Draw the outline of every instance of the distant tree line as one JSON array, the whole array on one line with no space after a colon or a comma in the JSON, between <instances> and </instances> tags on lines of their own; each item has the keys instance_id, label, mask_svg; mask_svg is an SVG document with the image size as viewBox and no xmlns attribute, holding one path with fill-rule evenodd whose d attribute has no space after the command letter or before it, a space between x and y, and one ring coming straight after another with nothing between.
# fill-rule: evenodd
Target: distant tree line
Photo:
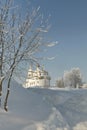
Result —
<instances>
[{"instance_id":1,"label":"distant tree line","mask_svg":"<svg viewBox=\"0 0 87 130\"><path fill-rule=\"evenodd\" d=\"M60 88L66 88L64 87L75 88L80 88L83 84L82 76L81 72L79 68L73 68L69 71L65 71L63 77L57 79L56 82L56 86Z\"/></svg>"}]
</instances>

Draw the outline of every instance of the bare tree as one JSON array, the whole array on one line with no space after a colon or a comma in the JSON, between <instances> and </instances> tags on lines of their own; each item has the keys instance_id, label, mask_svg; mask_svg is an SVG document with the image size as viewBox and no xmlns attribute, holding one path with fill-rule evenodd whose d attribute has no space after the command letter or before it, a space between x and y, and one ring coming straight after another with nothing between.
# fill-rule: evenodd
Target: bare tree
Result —
<instances>
[{"instance_id":1,"label":"bare tree","mask_svg":"<svg viewBox=\"0 0 87 130\"><path fill-rule=\"evenodd\" d=\"M58 78L58 80L56 80L56 87L60 88L64 88L64 83L63 78Z\"/></svg>"},{"instance_id":2,"label":"bare tree","mask_svg":"<svg viewBox=\"0 0 87 130\"><path fill-rule=\"evenodd\" d=\"M63 78L64 76L64 83L65 87L68 86L66 87L76 88L81 86L82 84L82 76L79 68L74 68L69 71L65 71Z\"/></svg>"},{"instance_id":3,"label":"bare tree","mask_svg":"<svg viewBox=\"0 0 87 130\"><path fill-rule=\"evenodd\" d=\"M43 18L39 12L39 7L35 9L26 12L25 16L21 15L18 8L13 5L13 1L11 0L0 0L0 96L2 91L2 86L4 79L8 78L7 89L8 87L7 92L6 100L4 106L6 110L7 99L9 94L10 88L10 83L13 75L18 67L22 65L23 62L30 62L28 61L36 62L35 55L39 50L41 46L46 45L46 43L44 43L42 38L44 33L48 32L49 27L48 25L48 21L47 19L44 23L43 20Z\"/></svg>"},{"instance_id":4,"label":"bare tree","mask_svg":"<svg viewBox=\"0 0 87 130\"><path fill-rule=\"evenodd\" d=\"M60 77L60 78L56 80L56 86L60 88L64 87L65 89L66 87L73 88L79 88L83 85L82 76L82 75L79 68L73 68L69 71L64 71L63 77Z\"/></svg>"}]
</instances>

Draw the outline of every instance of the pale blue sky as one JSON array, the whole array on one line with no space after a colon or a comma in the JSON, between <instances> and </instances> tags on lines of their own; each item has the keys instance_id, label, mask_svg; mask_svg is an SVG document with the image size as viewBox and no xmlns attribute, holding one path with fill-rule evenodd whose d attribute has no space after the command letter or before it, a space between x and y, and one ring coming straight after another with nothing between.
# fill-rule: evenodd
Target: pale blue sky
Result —
<instances>
[{"instance_id":1,"label":"pale blue sky","mask_svg":"<svg viewBox=\"0 0 87 130\"><path fill-rule=\"evenodd\" d=\"M35 7L36 7L40 6L40 12L43 13L45 19L46 18L47 18L49 14L51 14L50 23L52 26L49 32L46 36L47 40L54 41L59 41L59 44L56 46L48 50L47 55L48 57L52 56L56 56L56 57L53 61L49 61L45 60L42 62L45 66L46 70L48 70L49 71L52 78L52 83L54 83L57 78L61 76L63 76L63 72L66 70L69 70L74 67L78 67L80 68L83 75L85 81L87 81L87 63L86 59L87 55L87 0L31 0L31 4ZM18 3L22 4L23 10L25 10L26 0L17 0Z\"/></svg>"}]
</instances>

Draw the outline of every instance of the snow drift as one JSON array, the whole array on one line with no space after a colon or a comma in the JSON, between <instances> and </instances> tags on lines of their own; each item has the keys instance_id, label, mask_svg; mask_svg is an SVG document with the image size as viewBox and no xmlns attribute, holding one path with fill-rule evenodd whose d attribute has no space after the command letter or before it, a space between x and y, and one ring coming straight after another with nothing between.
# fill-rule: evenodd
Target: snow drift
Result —
<instances>
[{"instance_id":1,"label":"snow drift","mask_svg":"<svg viewBox=\"0 0 87 130\"><path fill-rule=\"evenodd\" d=\"M58 90L51 89L47 89L33 88L25 89L23 88L15 82L12 82L11 89L8 101L8 112L5 112L3 108L3 104L5 97L5 89L6 91L5 84L3 90L2 102L0 110L0 130L86 130L87 128L87 91L86 89L68 90L63 90L56 89Z\"/></svg>"}]
</instances>

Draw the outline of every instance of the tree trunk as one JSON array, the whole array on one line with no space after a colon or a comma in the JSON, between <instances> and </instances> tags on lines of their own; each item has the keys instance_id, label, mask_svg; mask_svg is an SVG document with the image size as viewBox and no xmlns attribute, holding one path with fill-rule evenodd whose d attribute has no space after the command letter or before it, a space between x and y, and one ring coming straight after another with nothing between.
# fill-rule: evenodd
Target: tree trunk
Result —
<instances>
[{"instance_id":1,"label":"tree trunk","mask_svg":"<svg viewBox=\"0 0 87 130\"><path fill-rule=\"evenodd\" d=\"M1 102L2 90L2 82L0 82L0 108L1 106Z\"/></svg>"},{"instance_id":2,"label":"tree trunk","mask_svg":"<svg viewBox=\"0 0 87 130\"><path fill-rule=\"evenodd\" d=\"M7 111L8 111L8 99L10 92L10 85L12 76L14 69L14 67L11 72L10 76L8 80L7 89L6 97L4 103L4 110Z\"/></svg>"},{"instance_id":3,"label":"tree trunk","mask_svg":"<svg viewBox=\"0 0 87 130\"><path fill-rule=\"evenodd\" d=\"M8 106L7 106L9 94L10 90L7 90L7 92L4 104L4 110L7 111L8 111Z\"/></svg>"},{"instance_id":4,"label":"tree trunk","mask_svg":"<svg viewBox=\"0 0 87 130\"><path fill-rule=\"evenodd\" d=\"M0 81L0 96L2 96L2 81Z\"/></svg>"}]
</instances>

